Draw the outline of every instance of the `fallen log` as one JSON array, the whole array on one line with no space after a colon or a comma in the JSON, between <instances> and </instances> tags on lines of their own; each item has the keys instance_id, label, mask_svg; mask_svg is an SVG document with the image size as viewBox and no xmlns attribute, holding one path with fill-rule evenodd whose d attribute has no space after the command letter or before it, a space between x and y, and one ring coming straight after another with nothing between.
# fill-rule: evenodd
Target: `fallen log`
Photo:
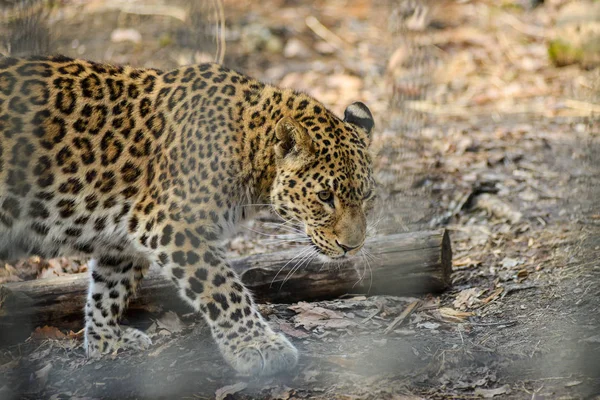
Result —
<instances>
[{"instance_id":1,"label":"fallen log","mask_svg":"<svg viewBox=\"0 0 600 400\"><path fill-rule=\"evenodd\" d=\"M367 258L358 257L342 262L325 263L315 260L295 270L296 264L294 257L302 251L297 249L267 254L259 254L232 260L231 264L247 287L252 290L258 302L285 303L329 299L348 294L378 294L397 295L418 294L442 291L449 286L452 254L448 231L438 230L376 237L369 240L365 246L372 256ZM15 329L29 332L37 326L50 325L62 327L81 327L88 280L87 274L77 274L61 277L14 283L0 284L0 344L8 331L14 334ZM150 270L144 280L136 298L131 301L127 315L131 316L139 310L154 313L167 308L182 311L192 311L177 295L171 282L160 275L159 271Z\"/></svg>"}]
</instances>

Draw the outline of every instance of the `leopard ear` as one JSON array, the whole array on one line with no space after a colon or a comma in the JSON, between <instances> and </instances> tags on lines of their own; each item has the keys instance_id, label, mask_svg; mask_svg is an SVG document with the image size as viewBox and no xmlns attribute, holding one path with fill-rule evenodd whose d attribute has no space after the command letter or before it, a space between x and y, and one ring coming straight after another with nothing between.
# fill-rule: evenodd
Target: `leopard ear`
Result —
<instances>
[{"instance_id":1,"label":"leopard ear","mask_svg":"<svg viewBox=\"0 0 600 400\"><path fill-rule=\"evenodd\" d=\"M298 155L302 153L306 154L310 154L314 153L314 147L312 139L306 130L292 118L287 116L279 120L275 128L276 137L279 141L275 146L275 150L276 156L281 160L289 154L294 154Z\"/></svg>"},{"instance_id":2,"label":"leopard ear","mask_svg":"<svg viewBox=\"0 0 600 400\"><path fill-rule=\"evenodd\" d=\"M369 137L374 126L374 122L373 117L368 107L364 103L360 102L355 102L347 107L344 113L344 122L352 124L361 128L363 128Z\"/></svg>"}]
</instances>

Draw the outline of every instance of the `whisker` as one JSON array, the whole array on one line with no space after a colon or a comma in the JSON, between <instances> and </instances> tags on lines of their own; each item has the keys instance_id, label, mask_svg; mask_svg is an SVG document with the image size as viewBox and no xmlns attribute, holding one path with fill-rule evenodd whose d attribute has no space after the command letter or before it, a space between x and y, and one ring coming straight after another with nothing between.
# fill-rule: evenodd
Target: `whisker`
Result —
<instances>
[{"instance_id":1,"label":"whisker","mask_svg":"<svg viewBox=\"0 0 600 400\"><path fill-rule=\"evenodd\" d=\"M279 228L280 227L291 229L295 229L299 230L303 232L304 230L304 225L302 224L291 222L276 223L274 222L265 222L264 225L266 226L275 227Z\"/></svg>"},{"instance_id":2,"label":"whisker","mask_svg":"<svg viewBox=\"0 0 600 400\"><path fill-rule=\"evenodd\" d=\"M363 268L362 269L363 271L362 276L356 267L355 269L356 271L358 276L358 280L356 281L352 287L353 288L358 284L363 281L365 276L366 276L366 265L365 256L361 248L361 252L360 250L359 254L360 255L362 260L362 264Z\"/></svg>"},{"instance_id":3,"label":"whisker","mask_svg":"<svg viewBox=\"0 0 600 400\"><path fill-rule=\"evenodd\" d=\"M369 235L371 235L375 234L380 223L384 220L387 215L383 209L384 208L380 208L377 217L368 218L370 219L367 223L367 231Z\"/></svg>"},{"instance_id":4,"label":"whisker","mask_svg":"<svg viewBox=\"0 0 600 400\"><path fill-rule=\"evenodd\" d=\"M271 204L267 203L258 203L256 204L246 204L238 205L238 207L245 207L262 206L271 206Z\"/></svg>"},{"instance_id":5,"label":"whisker","mask_svg":"<svg viewBox=\"0 0 600 400\"><path fill-rule=\"evenodd\" d=\"M273 205L271 205L271 211L274 213L282 220L286 223L292 223L293 220L296 220L299 224L303 224L302 221L299 220L294 216L290 219L289 220L285 218L277 211Z\"/></svg>"},{"instance_id":6,"label":"whisker","mask_svg":"<svg viewBox=\"0 0 600 400\"><path fill-rule=\"evenodd\" d=\"M299 259L290 270L286 275L279 288L279 290L281 290L283 286L287 281L299 267L301 263L305 260L306 255L310 254L310 252L308 252Z\"/></svg>"},{"instance_id":7,"label":"whisker","mask_svg":"<svg viewBox=\"0 0 600 400\"><path fill-rule=\"evenodd\" d=\"M305 232L305 224L301 222L296 222L289 220L291 221L284 221L280 226L289 228L293 229L297 229L303 232Z\"/></svg>"},{"instance_id":8,"label":"whisker","mask_svg":"<svg viewBox=\"0 0 600 400\"><path fill-rule=\"evenodd\" d=\"M361 250L372 262L381 261L383 257L373 254L367 247L363 247Z\"/></svg>"},{"instance_id":9,"label":"whisker","mask_svg":"<svg viewBox=\"0 0 600 400\"><path fill-rule=\"evenodd\" d=\"M287 219L282 216L275 208L272 204L270 208L272 212L278 216L278 217L284 221L287 221Z\"/></svg>"},{"instance_id":10,"label":"whisker","mask_svg":"<svg viewBox=\"0 0 600 400\"><path fill-rule=\"evenodd\" d=\"M318 252L318 250L314 249L313 250L313 251L306 254L300 262L298 262L296 266L290 271L288 275L290 276L285 278L283 284L282 282L282 287L288 279L296 272L301 268L310 264L310 263L314 258Z\"/></svg>"},{"instance_id":11,"label":"whisker","mask_svg":"<svg viewBox=\"0 0 600 400\"><path fill-rule=\"evenodd\" d=\"M285 224L286 223L293 224L304 225L304 223L296 217L294 215L292 218L288 219L282 218Z\"/></svg>"},{"instance_id":12,"label":"whisker","mask_svg":"<svg viewBox=\"0 0 600 400\"><path fill-rule=\"evenodd\" d=\"M379 225L383 220L385 216L382 212L381 214L377 220L373 222L367 222L367 234L370 235L374 235L377 231L377 229Z\"/></svg>"},{"instance_id":13,"label":"whisker","mask_svg":"<svg viewBox=\"0 0 600 400\"><path fill-rule=\"evenodd\" d=\"M278 276L285 268L285 267L297 258L299 257L310 250L311 250L311 247L307 247L302 250L288 261L287 263L282 266L273 278L271 282L270 287L271 288L274 282Z\"/></svg>"},{"instance_id":14,"label":"whisker","mask_svg":"<svg viewBox=\"0 0 600 400\"><path fill-rule=\"evenodd\" d=\"M303 235L296 233L289 233L285 232L287 233L283 233L273 234L273 235L280 239L311 239L307 236L302 234Z\"/></svg>"},{"instance_id":15,"label":"whisker","mask_svg":"<svg viewBox=\"0 0 600 400\"><path fill-rule=\"evenodd\" d=\"M370 263L367 257L365 257L365 259L370 275L370 282L368 291L367 292L367 296L370 292L372 287L373 281L373 271ZM366 253L365 254L366 256ZM366 274L366 271L365 272Z\"/></svg>"},{"instance_id":16,"label":"whisker","mask_svg":"<svg viewBox=\"0 0 600 400\"><path fill-rule=\"evenodd\" d=\"M327 258L326 261L324 261L319 269L318 273L319 272L321 272L325 267L329 267L329 266L331 263L331 259L329 258Z\"/></svg>"},{"instance_id":17,"label":"whisker","mask_svg":"<svg viewBox=\"0 0 600 400\"><path fill-rule=\"evenodd\" d=\"M279 239L281 240L273 239L268 239L263 242L263 243L267 245L271 245L288 244L292 245L297 244L307 245L310 244L310 239Z\"/></svg>"},{"instance_id":18,"label":"whisker","mask_svg":"<svg viewBox=\"0 0 600 400\"><path fill-rule=\"evenodd\" d=\"M282 234L278 234L262 232L259 231L246 226L242 226L246 229L257 234L265 236L278 238L282 236Z\"/></svg>"},{"instance_id":19,"label":"whisker","mask_svg":"<svg viewBox=\"0 0 600 400\"><path fill-rule=\"evenodd\" d=\"M318 252L317 250L311 248L312 252L310 252L303 256L303 257L290 271L286 276L280 287L280 291L283 286L295 272L299 270L302 266L308 265L310 262Z\"/></svg>"},{"instance_id":20,"label":"whisker","mask_svg":"<svg viewBox=\"0 0 600 400\"><path fill-rule=\"evenodd\" d=\"M283 233L285 234L280 234L279 233L277 237L270 238L264 240L269 240L273 239L274 240L278 239L282 240L299 241L303 241L309 242L311 239L305 235L296 234L292 233Z\"/></svg>"},{"instance_id":21,"label":"whisker","mask_svg":"<svg viewBox=\"0 0 600 400\"><path fill-rule=\"evenodd\" d=\"M301 234L306 236L305 232L303 230L297 229L293 227L280 224L266 223L263 225L266 227L270 227L284 230L290 232Z\"/></svg>"}]
</instances>

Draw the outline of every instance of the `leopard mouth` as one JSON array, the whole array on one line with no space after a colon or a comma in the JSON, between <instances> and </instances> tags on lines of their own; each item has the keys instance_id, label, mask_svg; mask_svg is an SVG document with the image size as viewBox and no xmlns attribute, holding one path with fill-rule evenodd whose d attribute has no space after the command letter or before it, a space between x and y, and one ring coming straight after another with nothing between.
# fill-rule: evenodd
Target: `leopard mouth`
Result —
<instances>
[{"instance_id":1,"label":"leopard mouth","mask_svg":"<svg viewBox=\"0 0 600 400\"><path fill-rule=\"evenodd\" d=\"M340 260L344 260L352 257L345 253L338 254L333 252L332 250L318 245L310 236L309 238L309 245L312 249L317 251L317 253L323 261Z\"/></svg>"}]
</instances>

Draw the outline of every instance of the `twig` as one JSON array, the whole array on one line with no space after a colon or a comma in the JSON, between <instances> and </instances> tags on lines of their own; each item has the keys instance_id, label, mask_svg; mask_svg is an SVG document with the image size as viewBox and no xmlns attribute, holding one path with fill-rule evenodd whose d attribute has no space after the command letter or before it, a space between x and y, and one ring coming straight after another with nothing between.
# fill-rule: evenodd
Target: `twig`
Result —
<instances>
[{"instance_id":1,"label":"twig","mask_svg":"<svg viewBox=\"0 0 600 400\"><path fill-rule=\"evenodd\" d=\"M306 25L317 35L323 39L328 43L333 46L339 50L343 49L347 45L346 42L333 32L326 27L319 21L313 16L308 16L305 20Z\"/></svg>"},{"instance_id":2,"label":"twig","mask_svg":"<svg viewBox=\"0 0 600 400\"><path fill-rule=\"evenodd\" d=\"M543 286L537 284L531 283L525 283L523 284L508 284L504 286L505 290L503 294L502 293L502 298L503 298L509 294L517 291L538 288L542 287Z\"/></svg>"},{"instance_id":3,"label":"twig","mask_svg":"<svg viewBox=\"0 0 600 400\"><path fill-rule=\"evenodd\" d=\"M565 99L564 102L565 106L570 107L568 108L586 111L590 113L600 113L600 104L596 104L578 100L570 99Z\"/></svg>"},{"instance_id":4,"label":"twig","mask_svg":"<svg viewBox=\"0 0 600 400\"><path fill-rule=\"evenodd\" d=\"M517 31L524 34L532 37L545 39L547 36L544 29L534 25L524 23L516 17L506 12L502 12L501 19L511 27Z\"/></svg>"},{"instance_id":5,"label":"twig","mask_svg":"<svg viewBox=\"0 0 600 400\"><path fill-rule=\"evenodd\" d=\"M378 309L370 315L361 321L361 324L364 324L373 318L382 311L383 307L383 303L379 303L378 305Z\"/></svg>"},{"instance_id":6,"label":"twig","mask_svg":"<svg viewBox=\"0 0 600 400\"><path fill-rule=\"evenodd\" d=\"M517 324L517 321L495 322L497 323L475 323L473 322L465 321L465 323L470 325L477 326L504 326L509 327Z\"/></svg>"},{"instance_id":7,"label":"twig","mask_svg":"<svg viewBox=\"0 0 600 400\"><path fill-rule=\"evenodd\" d=\"M539 340L538 341L534 347L534 348L530 355L530 358L533 358L535 354L538 349L539 344L541 343L541 339Z\"/></svg>"},{"instance_id":8,"label":"twig","mask_svg":"<svg viewBox=\"0 0 600 400\"><path fill-rule=\"evenodd\" d=\"M389 334L395 327L397 325L400 323L410 315L421 302L420 300L417 300L408 305L400 315L384 330L384 334Z\"/></svg>"}]
</instances>

